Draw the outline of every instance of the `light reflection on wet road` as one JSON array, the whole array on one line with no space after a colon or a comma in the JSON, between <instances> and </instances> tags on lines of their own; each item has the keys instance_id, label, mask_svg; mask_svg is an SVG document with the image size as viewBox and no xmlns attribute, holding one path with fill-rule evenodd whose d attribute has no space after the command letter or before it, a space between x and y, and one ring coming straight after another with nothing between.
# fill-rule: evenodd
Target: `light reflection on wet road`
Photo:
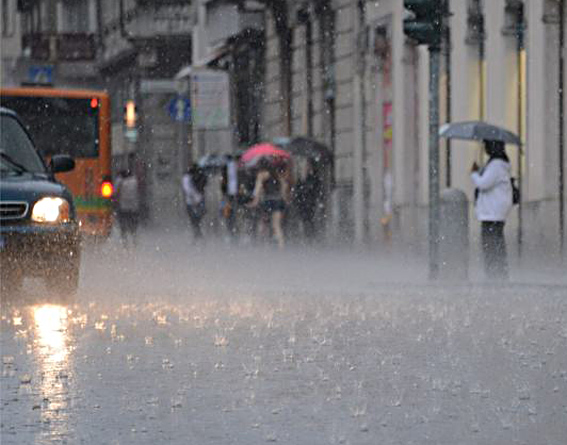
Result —
<instances>
[{"instance_id":1,"label":"light reflection on wet road","mask_svg":"<svg viewBox=\"0 0 567 445\"><path fill-rule=\"evenodd\" d=\"M233 444L283 443L288 444L534 444L563 445L567 434L567 287L510 285L505 288L418 285L423 269L409 263L401 275L397 268L381 263L379 272L371 256L342 253L293 251L281 253L267 249L236 251L216 246L193 252L172 237L161 241L144 241L133 257L111 245L85 255L80 293L73 304L59 304L37 283L29 283L21 300L2 299L1 444L152 444L156 443ZM399 285L408 274L416 277L411 285Z\"/></svg>"}]
</instances>

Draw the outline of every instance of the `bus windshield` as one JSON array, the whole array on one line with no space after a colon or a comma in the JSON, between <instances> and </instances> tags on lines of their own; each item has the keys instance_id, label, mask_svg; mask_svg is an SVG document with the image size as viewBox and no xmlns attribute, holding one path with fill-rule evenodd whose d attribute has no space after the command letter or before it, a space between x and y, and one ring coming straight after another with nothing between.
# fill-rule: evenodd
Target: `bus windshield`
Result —
<instances>
[{"instance_id":1,"label":"bus windshield","mask_svg":"<svg viewBox=\"0 0 567 445\"><path fill-rule=\"evenodd\" d=\"M2 96L2 106L16 111L32 137L42 156L50 156L56 154L67 154L77 158L93 158L98 157L99 151L98 128L98 108L96 99L86 98L37 97Z\"/></svg>"}]
</instances>

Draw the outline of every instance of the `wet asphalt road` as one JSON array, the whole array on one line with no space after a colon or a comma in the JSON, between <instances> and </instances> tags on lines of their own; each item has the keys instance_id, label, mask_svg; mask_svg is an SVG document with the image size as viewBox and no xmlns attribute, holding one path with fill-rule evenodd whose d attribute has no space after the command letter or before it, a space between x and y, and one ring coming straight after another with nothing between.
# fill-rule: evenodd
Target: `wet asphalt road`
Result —
<instances>
[{"instance_id":1,"label":"wet asphalt road","mask_svg":"<svg viewBox=\"0 0 567 445\"><path fill-rule=\"evenodd\" d=\"M309 444L521 444L564 445L567 441L567 287L559 276L554 285L528 284L519 273L508 286L426 284L424 265L415 259L378 257L368 253L296 249L279 252L269 248L228 248L219 244L196 248L177 234L150 235L128 252L112 242L84 253L80 292L74 301L64 302L35 281L29 281L21 297L2 296L1 343L1 444Z\"/></svg>"}]
</instances>

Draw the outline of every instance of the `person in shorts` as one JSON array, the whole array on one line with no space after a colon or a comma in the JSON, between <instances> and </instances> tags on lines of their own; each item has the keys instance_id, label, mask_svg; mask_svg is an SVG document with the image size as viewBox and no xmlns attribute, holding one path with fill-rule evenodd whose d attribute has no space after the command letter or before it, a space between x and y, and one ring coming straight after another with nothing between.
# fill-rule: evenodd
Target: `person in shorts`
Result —
<instances>
[{"instance_id":1,"label":"person in shorts","mask_svg":"<svg viewBox=\"0 0 567 445\"><path fill-rule=\"evenodd\" d=\"M259 208L262 214L261 222L265 220L271 222L272 231L279 247L283 248L285 244L283 229L282 224L284 213L287 205L289 192L289 185L285 175L285 170L284 166L275 164L274 162L267 159L263 159L258 164L258 170L252 200L247 206L254 208Z\"/></svg>"}]
</instances>

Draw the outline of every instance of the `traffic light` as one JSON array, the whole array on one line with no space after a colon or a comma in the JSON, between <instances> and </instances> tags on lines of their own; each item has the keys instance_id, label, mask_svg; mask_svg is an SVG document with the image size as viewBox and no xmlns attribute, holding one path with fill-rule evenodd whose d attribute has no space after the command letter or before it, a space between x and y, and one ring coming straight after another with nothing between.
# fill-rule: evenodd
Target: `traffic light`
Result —
<instances>
[{"instance_id":1,"label":"traffic light","mask_svg":"<svg viewBox=\"0 0 567 445\"><path fill-rule=\"evenodd\" d=\"M441 41L443 18L443 9L442 0L404 0L404 7L409 13L411 17L404 20L404 31L407 36L415 40L420 44L426 44L433 48L439 48Z\"/></svg>"}]
</instances>

